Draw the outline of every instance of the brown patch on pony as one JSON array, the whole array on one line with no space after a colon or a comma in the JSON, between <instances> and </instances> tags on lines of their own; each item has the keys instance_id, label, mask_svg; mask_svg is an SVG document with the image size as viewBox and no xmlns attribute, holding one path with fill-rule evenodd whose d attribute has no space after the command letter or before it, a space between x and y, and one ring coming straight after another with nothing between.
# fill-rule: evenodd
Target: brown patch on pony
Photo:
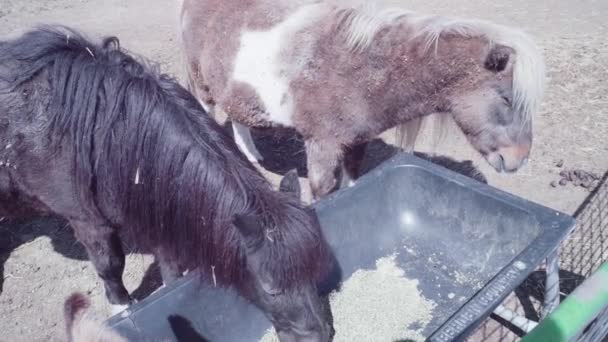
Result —
<instances>
[{"instance_id":1,"label":"brown patch on pony","mask_svg":"<svg viewBox=\"0 0 608 342\"><path fill-rule=\"evenodd\" d=\"M226 113L229 113L231 119L248 126L255 126L259 127L270 126L269 122L266 119L268 115L264 107L262 102L254 88L247 84L242 82L232 81L228 89L219 100L220 106Z\"/></svg>"},{"instance_id":2,"label":"brown patch on pony","mask_svg":"<svg viewBox=\"0 0 608 342\"><path fill-rule=\"evenodd\" d=\"M196 96L198 100L208 105L215 105L215 102L210 92L210 88L206 85L200 70L199 64L195 63L190 63L188 71L188 86L189 90Z\"/></svg>"},{"instance_id":3,"label":"brown patch on pony","mask_svg":"<svg viewBox=\"0 0 608 342\"><path fill-rule=\"evenodd\" d=\"M322 140L339 138L337 143L347 146L372 139L383 131L396 125L431 113L448 111L450 107L449 97L460 87L477 85L476 77L486 42L480 39L468 39L456 37L442 37L440 44L441 54L427 53L423 42L400 45L391 44L399 37L408 37L408 28L404 26L391 30L386 29L380 32L366 54L352 53L341 41L328 24L314 33L320 36L313 60L315 77L309 77L310 70L295 78L291 85L297 107L294 119L295 126L305 136L321 136ZM325 120L325 115L337 116L337 120ZM317 113L320 108L327 109L331 113ZM471 55L479 55L479 60L472 58Z\"/></svg>"}]
</instances>

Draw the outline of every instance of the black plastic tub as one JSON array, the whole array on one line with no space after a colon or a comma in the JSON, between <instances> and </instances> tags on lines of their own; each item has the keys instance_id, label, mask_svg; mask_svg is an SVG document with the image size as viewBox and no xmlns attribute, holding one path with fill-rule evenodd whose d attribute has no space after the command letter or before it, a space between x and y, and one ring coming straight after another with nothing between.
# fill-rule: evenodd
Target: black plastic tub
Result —
<instances>
[{"instance_id":1,"label":"black plastic tub","mask_svg":"<svg viewBox=\"0 0 608 342\"><path fill-rule=\"evenodd\" d=\"M419 292L436 304L432 312L432 319L420 327L424 337L431 341L450 341L462 339L472 332L550 253L554 251L575 225L572 217L509 194L404 152L390 159L358 180L355 186L337 192L315 204L322 227L339 263L339 269L329 283L336 287L358 270L374 269L377 259L396 254L395 263L411 278L417 279ZM199 340L237 342L258 341L272 325L261 312L237 296L233 290L214 288L212 284L190 274L170 287L161 289L125 312L110 319L109 323L133 340L170 338L185 341Z\"/></svg>"}]
</instances>

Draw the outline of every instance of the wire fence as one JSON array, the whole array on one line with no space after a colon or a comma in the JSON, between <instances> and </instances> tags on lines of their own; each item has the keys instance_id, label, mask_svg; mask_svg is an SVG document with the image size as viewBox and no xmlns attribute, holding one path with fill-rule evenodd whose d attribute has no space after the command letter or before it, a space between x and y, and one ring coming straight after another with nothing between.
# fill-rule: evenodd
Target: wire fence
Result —
<instances>
[{"instance_id":1,"label":"wire fence","mask_svg":"<svg viewBox=\"0 0 608 342\"><path fill-rule=\"evenodd\" d=\"M569 294L597 269L601 265L608 260L608 172L606 172L600 183L574 214L577 222L575 229L561 247L560 252L560 294L562 298ZM535 321L540 320L542 304L544 299L546 274L543 266L531 274L525 282L512 294L505 301L504 306ZM487 341L512 342L519 341L524 332L498 317L493 315L467 340L472 342ZM605 314L600 320L608 320L608 313ZM602 342L608 342L608 338L604 338Z\"/></svg>"},{"instance_id":2,"label":"wire fence","mask_svg":"<svg viewBox=\"0 0 608 342\"><path fill-rule=\"evenodd\" d=\"M561 269L572 274L574 278L562 279L567 289L578 286L586 278L597 269L600 265L608 260L608 173L606 173L601 184L580 208L575 215L577 220L577 228L563 246L561 253Z\"/></svg>"}]
</instances>

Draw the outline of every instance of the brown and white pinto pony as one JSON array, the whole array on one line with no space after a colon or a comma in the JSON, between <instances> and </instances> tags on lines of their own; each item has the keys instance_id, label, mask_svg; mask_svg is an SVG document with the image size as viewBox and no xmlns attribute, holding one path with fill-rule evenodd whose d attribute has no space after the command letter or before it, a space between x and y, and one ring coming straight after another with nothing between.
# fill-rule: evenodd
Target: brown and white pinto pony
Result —
<instances>
[{"instance_id":1,"label":"brown and white pinto pony","mask_svg":"<svg viewBox=\"0 0 608 342\"><path fill-rule=\"evenodd\" d=\"M533 41L521 31L487 22L418 14L400 9L378 9L368 6L343 7L331 0L304 0L282 1L256 0L184 0L180 11L181 39L188 75L189 88L210 111L218 107L232 119L236 142L252 162L261 159L247 127L259 126L293 126L305 139L309 177L314 197L318 198L333 190L337 184L337 170L342 164L344 177L355 178L366 143L387 129L397 126L399 132L407 133L406 145L412 148L423 117L436 113L443 117L451 116L473 145L498 172L518 170L528 158L532 143L532 118L540 103L545 84L545 67L541 53Z\"/></svg>"}]
</instances>

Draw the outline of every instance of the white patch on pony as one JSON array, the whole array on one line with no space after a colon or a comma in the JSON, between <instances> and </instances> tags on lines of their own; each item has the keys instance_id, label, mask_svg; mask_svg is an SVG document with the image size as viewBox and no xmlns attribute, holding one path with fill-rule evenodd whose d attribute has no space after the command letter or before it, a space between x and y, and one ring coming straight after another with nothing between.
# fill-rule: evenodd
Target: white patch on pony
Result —
<instances>
[{"instance_id":1,"label":"white patch on pony","mask_svg":"<svg viewBox=\"0 0 608 342\"><path fill-rule=\"evenodd\" d=\"M233 79L250 85L255 89L263 104L269 117L267 118L270 122L290 127L292 123L292 117L294 109L293 99L289 91L289 80L282 69L281 54L285 44L296 32L312 23L315 17L319 16L322 5L315 4L300 7L284 21L267 31L248 31L241 34L240 47L235 59L234 66Z\"/></svg>"},{"instance_id":2,"label":"white patch on pony","mask_svg":"<svg viewBox=\"0 0 608 342\"><path fill-rule=\"evenodd\" d=\"M117 305L111 305L111 312L112 316L116 315L126 310L129 306L127 305L119 305L115 304Z\"/></svg>"},{"instance_id":3,"label":"white patch on pony","mask_svg":"<svg viewBox=\"0 0 608 342\"><path fill-rule=\"evenodd\" d=\"M239 148L245 155L249 161L254 162L262 161L264 159L255 146L249 127L243 125L236 122L232 122L232 126L234 134L235 141Z\"/></svg>"}]
</instances>

